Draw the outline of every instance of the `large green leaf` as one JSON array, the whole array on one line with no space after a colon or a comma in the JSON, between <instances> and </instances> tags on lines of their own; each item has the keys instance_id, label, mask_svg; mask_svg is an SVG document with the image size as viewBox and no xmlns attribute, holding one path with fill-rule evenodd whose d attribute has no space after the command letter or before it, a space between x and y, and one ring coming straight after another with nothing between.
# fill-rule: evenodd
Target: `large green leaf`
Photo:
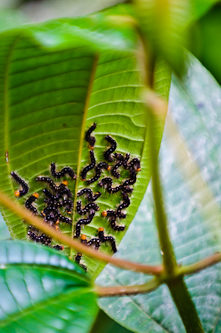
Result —
<instances>
[{"instance_id":1,"label":"large green leaf","mask_svg":"<svg viewBox=\"0 0 221 333\"><path fill-rule=\"evenodd\" d=\"M141 159L142 170L139 174L131 199L131 204L127 212L127 219L123 221L127 229L140 203L150 178L147 135L148 121L140 96L142 85L140 71L135 56L131 51L131 44L135 49L136 43L128 35L128 30L123 27L117 30L103 27L103 14L98 14L85 19L53 21L35 26L28 26L1 34L0 39L1 48L0 55L1 74L0 79L1 135L0 186L12 199L17 185L10 177L10 172L15 171L29 183L30 193L38 192L42 198L37 203L40 211L43 206L42 189L46 186L35 181L37 175L50 175L49 168L51 162L56 162L58 169L69 164L77 173L77 181L70 181L69 186L74 195L74 204L76 200L76 192L85 185L80 179L79 174L83 167L89 163L89 151L84 137L85 131L93 122L97 122L95 154L97 161L103 161L103 153L108 145L104 137L110 133L118 142L117 152L128 153ZM116 232L111 229L106 219L102 218L100 212L108 208L114 209L121 199L120 194L110 195L103 190L98 202L100 209L91 224L82 230L88 237L96 236L98 227L104 226L106 234L113 234L118 245L125 232ZM15 238L26 239L27 230L22 220L6 210L2 210L12 236ZM159 61L156 71L156 89L163 97L168 95L170 80L170 73L163 63ZM88 259L86 262L91 271L98 275L104 265ZM156 131L156 150L159 150L163 128L163 123ZM74 235L75 222L72 226L61 226L62 231ZM111 252L109 245L102 244L101 249ZM99 189L96 182L91 188L95 191ZM25 198L19 198L19 203L24 204ZM116 14L116 10L112 8L110 13ZM75 214L74 221L81 217ZM65 249L65 253L70 255L69 249ZM4 156L8 151L8 161Z\"/></svg>"},{"instance_id":2,"label":"large green leaf","mask_svg":"<svg viewBox=\"0 0 221 333\"><path fill-rule=\"evenodd\" d=\"M92 289L92 285L89 278L85 272L74 263L67 258L56 251L38 246L34 244L18 241L3 241L0 245L0 290L1 294L0 303L0 328L1 332L49 332L53 333L60 332L88 332L93 322L97 312L96 297Z\"/></svg>"},{"instance_id":3,"label":"large green leaf","mask_svg":"<svg viewBox=\"0 0 221 333\"><path fill-rule=\"evenodd\" d=\"M221 173L220 162L220 100L220 88L215 81L199 62L191 58L187 76L182 87L175 78L171 87L170 100L171 112L178 126L201 170L203 177L213 192L214 198L203 205L199 199L201 195L201 186L196 192L191 191L196 181L195 175L189 179L185 178L177 163L177 157L180 152L174 149L167 139L167 135L163 139L160 153L161 165L161 171L168 217L170 224L170 234L178 262L184 265L193 263L221 250L220 241L221 237L220 214L217 218L216 211L210 209L217 203L221 208L220 185ZM185 332L182 322L166 286L161 286L158 290L146 295L139 295L131 297L100 299L100 307L122 325L136 332L161 332L180 333ZM136 215L136 216L119 248L119 257L145 263L161 263L162 254L160 252L156 228L154 221L153 202L149 188ZM220 263L199 273L185 278L187 286L195 304L206 333L220 332L221 328L220 313L221 296L220 291L221 284ZM143 283L149 279L144 275L126 272L108 265L96 281L103 285L119 285ZM182 165L182 170L186 170L188 160ZM168 134L166 125L164 133Z\"/></svg>"}]
</instances>

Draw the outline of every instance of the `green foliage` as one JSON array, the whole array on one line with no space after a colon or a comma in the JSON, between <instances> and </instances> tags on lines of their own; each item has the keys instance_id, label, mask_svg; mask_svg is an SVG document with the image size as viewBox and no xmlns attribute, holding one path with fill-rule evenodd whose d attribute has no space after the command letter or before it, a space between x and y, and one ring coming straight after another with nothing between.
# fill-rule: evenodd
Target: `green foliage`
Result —
<instances>
[{"instance_id":1,"label":"green foliage","mask_svg":"<svg viewBox=\"0 0 221 333\"><path fill-rule=\"evenodd\" d=\"M119 251L116 256L148 264L161 264L162 254L160 250L149 189L140 205L150 179L150 144L154 142L153 150L158 154L163 132L164 122L151 123L141 95L146 81L144 69L154 78L152 88L164 101L168 99L172 70L181 76L187 63L184 46L190 47L189 26L196 21L198 39L192 50L220 82L219 44L215 43L219 26L220 6L206 13L217 0L175 1L133 0L131 4L122 4L83 18L58 19L40 24L21 26L21 20L15 12L13 18L5 12L0 13L0 109L0 132L2 140L0 147L0 188L13 199L17 184L10 178L10 172L15 171L29 183L30 193L38 192L41 196L37 204L39 210L43 208L42 184L35 181L37 175L50 175L49 168L51 162L56 162L57 167L70 166L77 172L77 181L72 181L67 177L75 206L77 192L86 185L80 178L81 169L89 163L89 150L84 139L85 132L93 122L97 123L95 154L97 161L103 161L103 153L108 145L104 138L108 133L118 141L117 151L121 153L130 152L131 156L140 158L142 167L131 198L131 204L127 210L127 217L123 222L126 226L126 232L114 232L101 214L103 210L115 208L121 198L119 194L112 196L102 190L102 195L97 202L101 209L90 224L84 227L83 233L90 237L96 236L98 227L103 226L106 233L115 237ZM98 310L92 282L106 265L93 259L82 257L89 270L88 275L72 261L75 252L66 247L63 254L32 244L20 241L0 242L0 276L1 280L0 325L1 332L73 332L89 332ZM192 191L186 186L195 184L191 176L186 180L175 165L176 160L164 141L161 152L162 171L167 210L171 239L178 262L184 265L191 264L220 249L219 209L212 198L212 209L200 196L200 191L191 199ZM220 178L219 153L218 148L219 136L210 125L210 112L205 113L203 102L210 109L210 105L216 105L218 86L201 68L196 81L180 81L174 78L171 94L171 105L176 111L174 115L181 128L181 132L195 156L197 147L208 158L196 159L202 170L207 163L215 179L204 179L211 185L214 197L218 200L219 194L215 180ZM107 298L100 301L100 306L112 317L125 326L125 330L108 319L106 331L124 331L128 329L138 332L184 332L185 328L178 312L182 290L175 295L179 302L174 303L166 286L162 286L150 295L125 296L117 299ZM219 311L220 264L185 280L205 331L218 333L220 329ZM127 285L147 282L149 278L145 275L119 270L108 265L96 281L103 285ZM6 209L1 210L13 239L27 240L27 227L22 220ZM75 231L75 222L82 217L73 212L73 226L61 225L60 230L73 238ZM205 131L210 137L211 147L197 145ZM202 101L198 96L205 96L205 87L210 88L211 100L209 95ZM149 126L155 129L153 141L149 141ZM101 251L112 253L108 245L102 244ZM105 315L101 315L94 327L100 322L101 331ZM100 189L95 182L91 187L94 192ZM219 115L215 106L212 115L218 119ZM17 201L23 205L26 198L21 198ZM142 57L144 50L146 54L146 63ZM1 239L9 236L0 224L5 233ZM196 85L203 79L202 87ZM201 67L196 63L193 69ZM176 158L181 152L175 151ZM185 162L180 169L185 170Z\"/></svg>"},{"instance_id":2,"label":"green foliage","mask_svg":"<svg viewBox=\"0 0 221 333\"><path fill-rule=\"evenodd\" d=\"M131 156L141 158L142 170L135 187L131 204L125 221L126 227L130 224L143 196L150 177L149 168L149 157L147 139L148 119L140 97L142 85L141 75L135 58L129 47L120 53L118 46L122 40L121 33L118 40L115 31L111 37L114 41L109 47L111 51L102 51L98 59L91 47L86 48L88 37L96 47L102 33L91 27L93 38L89 37L84 28L85 24L88 29L88 19L68 20L55 21L30 28L26 26L18 31L12 31L1 35L2 51L0 55L0 62L3 69L0 84L1 105L3 111L1 115L1 130L2 138L0 171L2 175L0 182L1 188L13 198L17 185L10 177L10 172L15 171L29 183L31 193L36 192L40 194L45 185L37 183L34 178L39 175L50 176L49 167L51 162L56 162L58 169L69 164L77 173L77 182L70 181L70 187L74 194L74 200L79 189L85 186L80 179L80 172L85 165L89 163L89 152L86 142L83 138L86 129L90 127L93 122L97 122L95 155L97 160L102 161L107 142L104 138L108 133L118 141L117 151L123 153L130 152ZM125 233L114 233L107 222L100 216L100 212L109 208L114 208L120 199L120 195L111 196L104 192L98 201L101 210L90 225L84 228L84 233L88 236L96 236L98 226L105 226L105 233L114 235L118 244ZM13 238L26 239L27 228L21 220L4 209L3 213ZM164 80L163 84L157 89L161 95L168 95L170 80L170 74L161 61L158 66L156 72L156 82ZM96 277L104 266L90 260L85 261ZM158 150L162 134L163 126L156 130L157 141L156 148ZM72 229L67 225L60 229L73 236L74 224ZM95 191L99 189L96 182L90 187ZM37 46L35 40L44 44L44 48ZM9 162L7 163L4 156L8 150ZM43 200L41 199L39 209L43 208ZM51 41L49 47L45 49L47 41ZM26 199L22 198L18 201L23 204ZM81 216L73 216L74 222ZM124 46L128 39L126 33ZM106 250L111 252L107 244ZM68 256L70 251L66 249Z\"/></svg>"},{"instance_id":3,"label":"green foliage","mask_svg":"<svg viewBox=\"0 0 221 333\"><path fill-rule=\"evenodd\" d=\"M203 205L201 201L202 188L195 188L196 175L192 174L189 178L185 178L185 171L188 167L188 159L181 165L177 164L178 157L182 152L179 147L176 148L177 139L170 133L169 126L165 125L165 135L162 142L160 153L161 172L171 239L178 263L184 265L192 264L212 254L221 250L221 238L220 217L217 213L216 200L220 207L220 185L221 169L219 161L220 149L218 144L220 135L219 128L214 122L220 124L220 87L214 79L196 59L189 57L188 65L189 71L182 84L174 76L172 82L170 96L171 115L174 117L183 137L188 144L188 148L198 163L204 179L208 184L208 190L212 190L214 198ZM155 291L148 295L140 295L100 299L99 303L102 309L114 319L132 331L141 332L186 332L166 286L162 286ZM148 264L159 264L162 260L162 255L159 245L156 227L154 221L153 200L149 187L133 221L119 248L118 257ZM205 332L219 331L221 326L218 322L220 315L220 309L221 265L219 264L184 279L195 304ZM121 270L108 264L95 282L104 285L128 285L136 283L145 283L149 278L144 275Z\"/></svg>"},{"instance_id":4,"label":"green foliage","mask_svg":"<svg viewBox=\"0 0 221 333\"><path fill-rule=\"evenodd\" d=\"M37 245L19 241L5 241L0 243L0 250L1 254L0 261L1 298L0 305L1 309L0 318L0 328L1 332L43 332L47 330L49 332L57 332L60 330L64 332L71 332L74 326L79 333L88 331L97 313L96 298L93 292L91 282L87 274L76 264L71 261L66 257L57 253L57 251L37 246Z\"/></svg>"},{"instance_id":5,"label":"green foliage","mask_svg":"<svg viewBox=\"0 0 221 333\"><path fill-rule=\"evenodd\" d=\"M221 68L220 59L219 55L221 54L221 44L219 41L220 37L221 25L221 8L220 4L213 8L192 27L193 35L190 47L190 49L192 52L213 75L220 84L221 82Z\"/></svg>"}]
</instances>

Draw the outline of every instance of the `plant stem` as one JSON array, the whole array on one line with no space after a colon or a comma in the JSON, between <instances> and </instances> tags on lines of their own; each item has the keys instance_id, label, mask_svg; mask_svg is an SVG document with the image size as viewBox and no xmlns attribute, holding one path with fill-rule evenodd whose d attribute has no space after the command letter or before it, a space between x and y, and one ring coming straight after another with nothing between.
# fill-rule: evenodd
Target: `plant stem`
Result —
<instances>
[{"instance_id":1,"label":"plant stem","mask_svg":"<svg viewBox=\"0 0 221 333\"><path fill-rule=\"evenodd\" d=\"M194 304L185 283L182 276L177 278L172 280L167 283L169 289L173 299L179 312L181 318L185 327L187 333L203 333L204 331Z\"/></svg>"},{"instance_id":2,"label":"plant stem","mask_svg":"<svg viewBox=\"0 0 221 333\"><path fill-rule=\"evenodd\" d=\"M153 278L153 279L142 285L126 286L122 286L106 287L95 285L95 292L101 297L121 296L130 295L134 295L144 293L148 293L156 289L162 283L160 279Z\"/></svg>"},{"instance_id":3,"label":"plant stem","mask_svg":"<svg viewBox=\"0 0 221 333\"><path fill-rule=\"evenodd\" d=\"M154 101L153 93L147 90L146 95L146 106L148 111L150 115L149 138L150 152L150 160L152 179L152 185L153 195L155 207L155 213L158 232L161 250L163 255L163 261L166 273L170 275L173 275L177 267L176 259L170 239L168 230L168 226L167 219L164 207L163 200L162 187L161 187L159 171L157 159L157 154L155 150L155 128L161 125L162 121L164 121L164 117L165 109L163 109L163 113L159 115L159 104L158 100Z\"/></svg>"},{"instance_id":4,"label":"plant stem","mask_svg":"<svg viewBox=\"0 0 221 333\"><path fill-rule=\"evenodd\" d=\"M221 254L220 252L212 255L211 256L200 261L191 265L181 267L179 270L179 273L184 275L188 275L193 274L202 270L218 263L221 261Z\"/></svg>"},{"instance_id":5,"label":"plant stem","mask_svg":"<svg viewBox=\"0 0 221 333\"><path fill-rule=\"evenodd\" d=\"M31 225L36 227L40 230L54 239L58 240L60 243L65 244L76 250L85 254L89 256L97 259L124 269L133 270L131 271L141 272L152 275L159 275L163 272L163 268L160 264L159 266L145 265L124 260L112 257L112 256L102 253L90 248L71 238L57 231L52 227L49 226L45 223L39 218L30 214L30 212L16 202L11 199L6 195L0 191L0 203L1 203L23 219L25 219L25 222Z\"/></svg>"}]
</instances>

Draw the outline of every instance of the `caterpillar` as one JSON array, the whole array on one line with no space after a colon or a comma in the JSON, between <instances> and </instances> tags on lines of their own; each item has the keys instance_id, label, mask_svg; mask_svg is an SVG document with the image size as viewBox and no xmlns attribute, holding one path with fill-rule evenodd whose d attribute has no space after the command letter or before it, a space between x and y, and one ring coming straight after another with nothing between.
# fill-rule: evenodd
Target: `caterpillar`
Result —
<instances>
[{"instance_id":1,"label":"caterpillar","mask_svg":"<svg viewBox=\"0 0 221 333\"><path fill-rule=\"evenodd\" d=\"M58 212L57 219L60 221L68 224L72 224L72 220L71 219L66 217L59 213Z\"/></svg>"},{"instance_id":2,"label":"caterpillar","mask_svg":"<svg viewBox=\"0 0 221 333\"><path fill-rule=\"evenodd\" d=\"M75 257L75 262L86 271L87 271L87 267L85 265L81 264L80 263L80 262L82 258L82 253L80 253L78 252Z\"/></svg>"},{"instance_id":3,"label":"caterpillar","mask_svg":"<svg viewBox=\"0 0 221 333\"><path fill-rule=\"evenodd\" d=\"M107 191L107 192L112 194L118 192L123 189L122 185L119 185L113 188L112 185L113 181L112 178L108 177L103 178L98 184L101 187L106 187Z\"/></svg>"},{"instance_id":4,"label":"caterpillar","mask_svg":"<svg viewBox=\"0 0 221 333\"><path fill-rule=\"evenodd\" d=\"M111 171L112 175L116 178L120 178L120 174L117 170L120 166L124 166L125 169L127 169L127 164L130 157L130 154L126 154L125 158L122 154L116 153L114 153L114 156L118 161L113 167Z\"/></svg>"},{"instance_id":5,"label":"caterpillar","mask_svg":"<svg viewBox=\"0 0 221 333\"><path fill-rule=\"evenodd\" d=\"M132 168L133 169L136 171L139 171L137 172L141 171L141 169L140 160L137 158L133 158L128 165L128 169Z\"/></svg>"},{"instance_id":6,"label":"caterpillar","mask_svg":"<svg viewBox=\"0 0 221 333\"><path fill-rule=\"evenodd\" d=\"M118 212L111 210L107 210L109 211L104 211L102 212L102 216L106 217L106 216L110 217L110 224L112 229L116 231L121 231L125 230L125 226L119 225L116 224L116 220L119 216L121 218L125 218L127 216L124 214L122 214L122 217L121 216L121 212L119 215Z\"/></svg>"},{"instance_id":7,"label":"caterpillar","mask_svg":"<svg viewBox=\"0 0 221 333\"><path fill-rule=\"evenodd\" d=\"M36 181L43 182L47 183L53 191L61 193L63 193L63 191L68 184L68 182L66 181L62 181L62 182L58 187L51 178L43 176L38 176L36 179Z\"/></svg>"},{"instance_id":8,"label":"caterpillar","mask_svg":"<svg viewBox=\"0 0 221 333\"><path fill-rule=\"evenodd\" d=\"M105 138L111 145L111 147L107 149L104 153L104 157L107 161L111 162L113 161L113 157L111 155L116 149L117 148L117 144L115 140L109 135L108 134Z\"/></svg>"},{"instance_id":9,"label":"caterpillar","mask_svg":"<svg viewBox=\"0 0 221 333\"><path fill-rule=\"evenodd\" d=\"M87 219L82 219L78 221L76 225L75 238L78 238L80 236L81 230L81 225L85 225L89 224L92 220L95 214L95 211L92 211L89 215Z\"/></svg>"},{"instance_id":10,"label":"caterpillar","mask_svg":"<svg viewBox=\"0 0 221 333\"><path fill-rule=\"evenodd\" d=\"M97 125L95 124L97 123L93 123L93 124L87 131L85 135L85 139L89 144L89 149L94 149L94 146L96 141L95 137L91 136L91 133L95 130Z\"/></svg>"},{"instance_id":11,"label":"caterpillar","mask_svg":"<svg viewBox=\"0 0 221 333\"><path fill-rule=\"evenodd\" d=\"M100 162L95 168L95 176L86 182L88 185L93 183L99 179L101 175L102 169L105 169L109 171L110 170L110 166L105 162Z\"/></svg>"},{"instance_id":12,"label":"caterpillar","mask_svg":"<svg viewBox=\"0 0 221 333\"><path fill-rule=\"evenodd\" d=\"M38 235L40 236L36 235L36 233L34 231L30 230L29 229L28 234L29 238L36 242L38 242L45 245L50 245L52 240L51 239L51 238L44 234Z\"/></svg>"},{"instance_id":13,"label":"caterpillar","mask_svg":"<svg viewBox=\"0 0 221 333\"><path fill-rule=\"evenodd\" d=\"M66 199L64 200L63 201L63 205L65 208L65 212L66 210L67 214L71 214L73 209L73 203L70 199Z\"/></svg>"},{"instance_id":14,"label":"caterpillar","mask_svg":"<svg viewBox=\"0 0 221 333\"><path fill-rule=\"evenodd\" d=\"M64 167L60 172L56 172L56 166L54 162L52 162L51 165L51 173L54 178L59 178L64 177L67 173L72 179L76 179L76 176L72 168L68 167Z\"/></svg>"},{"instance_id":15,"label":"caterpillar","mask_svg":"<svg viewBox=\"0 0 221 333\"><path fill-rule=\"evenodd\" d=\"M11 175L18 184L22 186L22 190L18 190L14 193L16 197L21 197L27 194L29 190L29 188L26 182L22 179L13 171L12 170Z\"/></svg>"},{"instance_id":16,"label":"caterpillar","mask_svg":"<svg viewBox=\"0 0 221 333\"><path fill-rule=\"evenodd\" d=\"M133 185L136 181L137 177L136 175L136 171L134 169L130 168L130 179L126 180L122 185L123 188L128 186L129 185Z\"/></svg>"},{"instance_id":17,"label":"caterpillar","mask_svg":"<svg viewBox=\"0 0 221 333\"><path fill-rule=\"evenodd\" d=\"M36 215L37 215L37 211L36 206L35 208L32 204L35 200L39 198L39 197L38 193L33 193L33 195L32 195L27 199L25 203L25 207L35 214Z\"/></svg>"},{"instance_id":18,"label":"caterpillar","mask_svg":"<svg viewBox=\"0 0 221 333\"><path fill-rule=\"evenodd\" d=\"M53 250L54 249L61 251L64 250L64 246L60 245L57 245L53 246Z\"/></svg>"},{"instance_id":19,"label":"caterpillar","mask_svg":"<svg viewBox=\"0 0 221 333\"><path fill-rule=\"evenodd\" d=\"M93 150L90 150L90 157L91 163L84 168L81 173L81 180L84 181L85 181L87 173L95 167L96 161L95 159Z\"/></svg>"},{"instance_id":20,"label":"caterpillar","mask_svg":"<svg viewBox=\"0 0 221 333\"><path fill-rule=\"evenodd\" d=\"M104 217L114 217L123 219L126 218L126 214L122 213L123 212L119 212L112 210L106 210L108 211L104 211L100 214Z\"/></svg>"},{"instance_id":21,"label":"caterpillar","mask_svg":"<svg viewBox=\"0 0 221 333\"><path fill-rule=\"evenodd\" d=\"M127 194L128 193L122 192L123 202L123 203L118 206L117 211L118 216L120 217L121 213L122 214L121 210L128 207L130 204L130 200Z\"/></svg>"},{"instance_id":22,"label":"caterpillar","mask_svg":"<svg viewBox=\"0 0 221 333\"><path fill-rule=\"evenodd\" d=\"M49 205L54 205L55 208L60 207L65 207L66 212L69 214L71 214L73 208L73 204L72 200L68 199L62 199L62 195L58 194L57 194L54 196L51 192L46 189L43 189L43 193L49 198L43 201Z\"/></svg>"},{"instance_id":23,"label":"caterpillar","mask_svg":"<svg viewBox=\"0 0 221 333\"><path fill-rule=\"evenodd\" d=\"M98 230L98 236L101 242L102 243L106 242L110 242L111 247L113 252L116 253L117 251L115 240L112 236L104 236L104 228L102 227L101 226Z\"/></svg>"},{"instance_id":24,"label":"caterpillar","mask_svg":"<svg viewBox=\"0 0 221 333\"><path fill-rule=\"evenodd\" d=\"M100 240L99 238L93 238L88 241L87 240L86 235L82 234L81 237L81 243L82 243L88 246L93 246L93 245L95 246L95 250L98 250L100 246L101 241Z\"/></svg>"},{"instance_id":25,"label":"caterpillar","mask_svg":"<svg viewBox=\"0 0 221 333\"><path fill-rule=\"evenodd\" d=\"M91 209L95 210L93 211L97 211L99 210L99 206L95 203L90 203L85 206L86 207L82 209L81 205L81 201L77 201L76 208L78 214L80 215L84 215Z\"/></svg>"},{"instance_id":26,"label":"caterpillar","mask_svg":"<svg viewBox=\"0 0 221 333\"><path fill-rule=\"evenodd\" d=\"M89 202L96 201L101 195L101 193L99 191L97 192L93 195L93 194L92 190L88 188L83 188L85 189L80 190L77 194L78 197L84 194L86 194L87 197Z\"/></svg>"}]
</instances>

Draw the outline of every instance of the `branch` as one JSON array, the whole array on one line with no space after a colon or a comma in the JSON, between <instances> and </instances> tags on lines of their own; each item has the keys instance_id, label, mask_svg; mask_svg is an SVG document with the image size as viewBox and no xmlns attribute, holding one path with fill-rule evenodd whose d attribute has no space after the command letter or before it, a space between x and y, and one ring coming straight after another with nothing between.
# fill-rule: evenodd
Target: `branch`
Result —
<instances>
[{"instance_id":1,"label":"branch","mask_svg":"<svg viewBox=\"0 0 221 333\"><path fill-rule=\"evenodd\" d=\"M152 185L153 195L155 207L155 213L158 232L159 236L160 246L163 253L163 261L165 270L168 274L173 275L177 267L176 259L173 248L171 243L168 229L168 225L166 213L164 207L163 196L157 158L158 158L155 148L155 128L157 128L163 124L167 113L168 105L156 95L152 90L146 89L144 96L144 100L147 110L150 115L149 137L150 153L150 160L152 179Z\"/></svg>"},{"instance_id":2,"label":"branch","mask_svg":"<svg viewBox=\"0 0 221 333\"><path fill-rule=\"evenodd\" d=\"M218 263L221 261L221 252L217 252L219 253L216 253L207 258L200 261L191 265L181 267L179 271L181 274L188 275L193 274L202 270Z\"/></svg>"},{"instance_id":3,"label":"branch","mask_svg":"<svg viewBox=\"0 0 221 333\"><path fill-rule=\"evenodd\" d=\"M89 248L78 241L72 239L49 226L45 223L39 218L30 214L25 208L21 206L16 202L8 197L4 193L0 192L0 203L25 220L26 223L36 227L43 232L59 242L79 251L90 257L92 257L102 261L124 269L133 270L131 271L141 272L152 275L159 275L163 272L163 268L160 264L159 266L145 265L124 260L116 258Z\"/></svg>"},{"instance_id":4,"label":"branch","mask_svg":"<svg viewBox=\"0 0 221 333\"><path fill-rule=\"evenodd\" d=\"M125 286L105 287L95 285L95 291L98 295L100 297L120 296L133 295L144 293L148 293L156 289L163 282L159 279L153 278L153 279L142 285Z\"/></svg>"}]
</instances>

